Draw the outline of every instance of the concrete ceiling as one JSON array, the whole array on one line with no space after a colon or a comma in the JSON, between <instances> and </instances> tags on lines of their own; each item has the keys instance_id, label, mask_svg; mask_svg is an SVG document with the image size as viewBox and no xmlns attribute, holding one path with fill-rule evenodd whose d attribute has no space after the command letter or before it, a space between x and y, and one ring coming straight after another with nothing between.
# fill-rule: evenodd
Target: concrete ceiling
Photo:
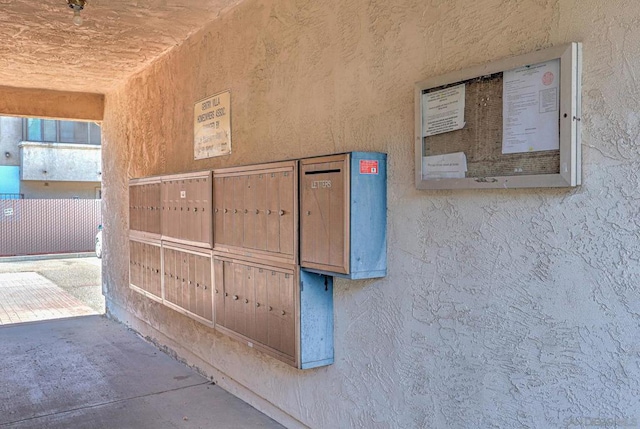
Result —
<instances>
[{"instance_id":1,"label":"concrete ceiling","mask_svg":"<svg viewBox=\"0 0 640 429\"><path fill-rule=\"evenodd\" d=\"M0 0L0 85L22 88L34 88L101 93L107 92L175 46L183 42L187 37L223 12L242 0L89 0L82 14L84 21L83 26L77 27L72 24L73 13L64 0Z\"/></svg>"}]
</instances>

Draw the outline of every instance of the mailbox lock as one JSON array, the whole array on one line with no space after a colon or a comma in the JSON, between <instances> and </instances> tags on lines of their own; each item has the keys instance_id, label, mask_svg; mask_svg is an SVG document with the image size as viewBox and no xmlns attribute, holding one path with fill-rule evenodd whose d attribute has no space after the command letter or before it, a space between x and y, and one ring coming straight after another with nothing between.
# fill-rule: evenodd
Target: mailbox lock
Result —
<instances>
[{"instance_id":1,"label":"mailbox lock","mask_svg":"<svg viewBox=\"0 0 640 429\"><path fill-rule=\"evenodd\" d=\"M198 211L197 206L195 209L194 207L194 212L197 212Z\"/></svg>"},{"instance_id":2,"label":"mailbox lock","mask_svg":"<svg viewBox=\"0 0 640 429\"><path fill-rule=\"evenodd\" d=\"M216 289L215 292L217 294L220 292Z\"/></svg>"},{"instance_id":3,"label":"mailbox lock","mask_svg":"<svg viewBox=\"0 0 640 429\"><path fill-rule=\"evenodd\" d=\"M280 312L282 313L280 314L284 316L286 314L285 310L283 310Z\"/></svg>"},{"instance_id":4,"label":"mailbox lock","mask_svg":"<svg viewBox=\"0 0 640 429\"><path fill-rule=\"evenodd\" d=\"M238 300L238 296L236 295L235 295L231 298L234 300Z\"/></svg>"},{"instance_id":5,"label":"mailbox lock","mask_svg":"<svg viewBox=\"0 0 640 429\"><path fill-rule=\"evenodd\" d=\"M249 300L245 298L244 303L245 301L245 304L249 302Z\"/></svg>"},{"instance_id":6,"label":"mailbox lock","mask_svg":"<svg viewBox=\"0 0 640 429\"><path fill-rule=\"evenodd\" d=\"M244 212L246 215L248 213L248 209L245 209Z\"/></svg>"},{"instance_id":7,"label":"mailbox lock","mask_svg":"<svg viewBox=\"0 0 640 429\"><path fill-rule=\"evenodd\" d=\"M234 209L234 214L238 212L238 210L236 209Z\"/></svg>"},{"instance_id":8,"label":"mailbox lock","mask_svg":"<svg viewBox=\"0 0 640 429\"><path fill-rule=\"evenodd\" d=\"M268 308L268 311L272 311L273 309L270 305Z\"/></svg>"},{"instance_id":9,"label":"mailbox lock","mask_svg":"<svg viewBox=\"0 0 640 429\"><path fill-rule=\"evenodd\" d=\"M285 212L284 210L280 210L279 212L280 216L282 216L286 213Z\"/></svg>"},{"instance_id":10,"label":"mailbox lock","mask_svg":"<svg viewBox=\"0 0 640 429\"><path fill-rule=\"evenodd\" d=\"M257 208L255 211L255 214L259 214L259 210Z\"/></svg>"},{"instance_id":11,"label":"mailbox lock","mask_svg":"<svg viewBox=\"0 0 640 429\"><path fill-rule=\"evenodd\" d=\"M204 285L204 290L207 290L208 288L208 286L206 285Z\"/></svg>"},{"instance_id":12,"label":"mailbox lock","mask_svg":"<svg viewBox=\"0 0 640 429\"><path fill-rule=\"evenodd\" d=\"M267 214L270 215L271 214L271 210L267 210Z\"/></svg>"},{"instance_id":13,"label":"mailbox lock","mask_svg":"<svg viewBox=\"0 0 640 429\"><path fill-rule=\"evenodd\" d=\"M218 213L219 209L217 207L215 210L215 213Z\"/></svg>"},{"instance_id":14,"label":"mailbox lock","mask_svg":"<svg viewBox=\"0 0 640 429\"><path fill-rule=\"evenodd\" d=\"M256 305L256 307L260 307L260 303L257 302Z\"/></svg>"},{"instance_id":15,"label":"mailbox lock","mask_svg":"<svg viewBox=\"0 0 640 429\"><path fill-rule=\"evenodd\" d=\"M228 211L229 210L225 208L224 211L224 213L227 213Z\"/></svg>"},{"instance_id":16,"label":"mailbox lock","mask_svg":"<svg viewBox=\"0 0 640 429\"><path fill-rule=\"evenodd\" d=\"M225 292L225 296L228 296L228 293Z\"/></svg>"},{"instance_id":17,"label":"mailbox lock","mask_svg":"<svg viewBox=\"0 0 640 429\"><path fill-rule=\"evenodd\" d=\"M308 216L312 214L310 213L312 212L308 211L306 213Z\"/></svg>"}]
</instances>

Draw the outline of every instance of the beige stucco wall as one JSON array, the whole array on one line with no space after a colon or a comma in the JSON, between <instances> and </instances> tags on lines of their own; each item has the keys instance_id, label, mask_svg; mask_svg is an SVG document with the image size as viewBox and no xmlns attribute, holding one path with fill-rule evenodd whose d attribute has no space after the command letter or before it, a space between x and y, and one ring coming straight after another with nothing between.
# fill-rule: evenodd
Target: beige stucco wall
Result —
<instances>
[{"instance_id":1,"label":"beige stucco wall","mask_svg":"<svg viewBox=\"0 0 640 429\"><path fill-rule=\"evenodd\" d=\"M313 428L517 428L578 427L589 419L640 419L640 337L637 333L640 310L638 252L640 92L636 76L640 63L640 5L633 1L563 0L482 1L356 0L247 0L106 97L103 143L104 215L106 246L104 284L110 312L213 376L218 382L292 427L298 421ZM375 150L389 153L389 274L385 279L370 281L335 281L335 365L302 373L214 332L128 290L127 217L127 178L276 160L352 150ZM583 187L572 189L418 192L413 185L413 82L457 69L570 41L584 42L583 155ZM232 90L233 155L195 162L192 154L193 106L196 100L226 89Z\"/></svg>"},{"instance_id":2,"label":"beige stucco wall","mask_svg":"<svg viewBox=\"0 0 640 429\"><path fill-rule=\"evenodd\" d=\"M20 88L4 86L0 86L0 114L41 118L95 121L102 121L104 110L104 95L100 94L48 90L42 89Z\"/></svg>"},{"instance_id":3,"label":"beige stucco wall","mask_svg":"<svg viewBox=\"0 0 640 429\"><path fill-rule=\"evenodd\" d=\"M71 199L75 198L84 199L97 199L100 194L101 182L66 182L44 181L22 181L20 185L20 193L23 194L25 199Z\"/></svg>"},{"instance_id":4,"label":"beige stucco wall","mask_svg":"<svg viewBox=\"0 0 640 429\"><path fill-rule=\"evenodd\" d=\"M61 143L49 143L24 141L19 143L21 163L21 181L35 181L100 182L102 173L101 160L101 146L97 145Z\"/></svg>"},{"instance_id":5,"label":"beige stucco wall","mask_svg":"<svg viewBox=\"0 0 640 429\"><path fill-rule=\"evenodd\" d=\"M20 155L17 143L22 140L22 119L17 117L0 117L0 165L16 166L20 166ZM8 158L5 153L10 153Z\"/></svg>"}]
</instances>

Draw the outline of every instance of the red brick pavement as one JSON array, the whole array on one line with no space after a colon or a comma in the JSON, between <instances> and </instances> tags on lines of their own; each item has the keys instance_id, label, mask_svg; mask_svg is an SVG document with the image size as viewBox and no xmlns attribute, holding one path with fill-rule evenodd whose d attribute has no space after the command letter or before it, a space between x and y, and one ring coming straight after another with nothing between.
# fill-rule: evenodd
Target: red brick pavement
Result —
<instances>
[{"instance_id":1,"label":"red brick pavement","mask_svg":"<svg viewBox=\"0 0 640 429\"><path fill-rule=\"evenodd\" d=\"M34 272L22 272L20 273L12 273L0 274L0 325L87 315L98 314L92 309L44 277Z\"/></svg>"}]
</instances>

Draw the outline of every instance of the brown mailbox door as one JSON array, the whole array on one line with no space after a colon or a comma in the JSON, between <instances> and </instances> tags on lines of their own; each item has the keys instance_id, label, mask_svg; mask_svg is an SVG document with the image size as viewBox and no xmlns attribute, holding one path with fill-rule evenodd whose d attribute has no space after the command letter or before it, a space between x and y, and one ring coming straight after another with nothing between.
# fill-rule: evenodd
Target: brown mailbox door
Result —
<instances>
[{"instance_id":1,"label":"brown mailbox door","mask_svg":"<svg viewBox=\"0 0 640 429\"><path fill-rule=\"evenodd\" d=\"M141 282L140 287L144 290L148 290L148 267L147 262L148 245L144 243L140 243L141 251L140 255L141 263Z\"/></svg>"},{"instance_id":2,"label":"brown mailbox door","mask_svg":"<svg viewBox=\"0 0 640 429\"><path fill-rule=\"evenodd\" d=\"M174 225L174 211L173 188L173 181L163 181L161 184L161 191L163 204L162 211L162 236L172 236L172 229Z\"/></svg>"},{"instance_id":3,"label":"brown mailbox door","mask_svg":"<svg viewBox=\"0 0 640 429\"><path fill-rule=\"evenodd\" d=\"M224 185L224 197L223 222L224 232L223 236L224 240L222 243L229 245L233 245L234 233L234 216L233 212L234 200L234 177L223 177Z\"/></svg>"},{"instance_id":4,"label":"brown mailbox door","mask_svg":"<svg viewBox=\"0 0 640 429\"><path fill-rule=\"evenodd\" d=\"M335 272L349 274L349 268L349 155L345 154L305 160L301 161L301 231L300 235L301 245L301 266Z\"/></svg>"},{"instance_id":5,"label":"brown mailbox door","mask_svg":"<svg viewBox=\"0 0 640 429\"><path fill-rule=\"evenodd\" d=\"M203 317L212 323L214 319L213 308L213 279L211 257L200 257L202 268L202 282L200 286L204 297L203 304Z\"/></svg>"},{"instance_id":6,"label":"brown mailbox door","mask_svg":"<svg viewBox=\"0 0 640 429\"><path fill-rule=\"evenodd\" d=\"M267 275L271 275L271 271L263 268L255 268L254 273L255 301L254 305L255 309L255 321L254 338L256 342L266 345L268 344L268 307L267 280Z\"/></svg>"},{"instance_id":7,"label":"brown mailbox door","mask_svg":"<svg viewBox=\"0 0 640 429\"><path fill-rule=\"evenodd\" d=\"M280 247L280 237L279 224L280 222L278 214L279 206L279 181L281 173L272 172L266 174L266 215L267 222L266 239L266 249L270 252L275 253L279 253Z\"/></svg>"},{"instance_id":8,"label":"brown mailbox door","mask_svg":"<svg viewBox=\"0 0 640 429\"><path fill-rule=\"evenodd\" d=\"M268 271L267 276L267 345L276 350L290 356L295 356L295 332L293 276L290 274L277 271Z\"/></svg>"},{"instance_id":9,"label":"brown mailbox door","mask_svg":"<svg viewBox=\"0 0 640 429\"><path fill-rule=\"evenodd\" d=\"M214 258L214 263L213 274L215 279L213 300L215 305L215 323L222 326L225 326L225 313L224 306L225 302L224 298L225 294L224 275L224 261Z\"/></svg>"},{"instance_id":10,"label":"brown mailbox door","mask_svg":"<svg viewBox=\"0 0 640 429\"><path fill-rule=\"evenodd\" d=\"M214 196L213 200L214 204L214 239L215 243L226 244L224 218L224 212L225 182L225 178L219 177L214 178Z\"/></svg>"},{"instance_id":11,"label":"brown mailbox door","mask_svg":"<svg viewBox=\"0 0 640 429\"><path fill-rule=\"evenodd\" d=\"M144 231L148 231L148 219L149 211L147 210L148 204L148 185L140 185L138 187L140 192L139 203L139 216L140 214L139 223L139 230Z\"/></svg>"},{"instance_id":12,"label":"brown mailbox door","mask_svg":"<svg viewBox=\"0 0 640 429\"><path fill-rule=\"evenodd\" d=\"M204 317L204 307L205 303L204 286L204 268L203 263L206 258L198 255L192 255L193 257L192 262L190 261L193 265L192 286L194 290L195 300L195 307L193 307L193 312L200 317Z\"/></svg>"},{"instance_id":13,"label":"brown mailbox door","mask_svg":"<svg viewBox=\"0 0 640 429\"><path fill-rule=\"evenodd\" d=\"M243 242L242 247L248 249L254 249L255 245L256 203L255 197L256 183L255 185L256 175L247 175L244 182L244 193L243 216Z\"/></svg>"},{"instance_id":14,"label":"brown mailbox door","mask_svg":"<svg viewBox=\"0 0 640 429\"><path fill-rule=\"evenodd\" d=\"M156 183L152 185L153 187L153 221L152 232L157 234L161 233L160 227L161 223L161 212L160 210L161 202L160 183Z\"/></svg>"},{"instance_id":15,"label":"brown mailbox door","mask_svg":"<svg viewBox=\"0 0 640 429\"><path fill-rule=\"evenodd\" d=\"M209 246L212 247L212 219L211 206L212 208L211 200L212 196L211 175L200 179L200 198L198 210L198 215L201 227L201 236L199 240L209 243Z\"/></svg>"},{"instance_id":16,"label":"brown mailbox door","mask_svg":"<svg viewBox=\"0 0 640 429\"><path fill-rule=\"evenodd\" d=\"M137 186L132 185L129 189L129 226L130 230L138 230L137 213Z\"/></svg>"},{"instance_id":17,"label":"brown mailbox door","mask_svg":"<svg viewBox=\"0 0 640 429\"><path fill-rule=\"evenodd\" d=\"M231 207L233 223L233 237L232 244L236 247L242 247L243 241L244 215L244 192L245 176L238 176L233 178L233 206Z\"/></svg>"},{"instance_id":18,"label":"brown mailbox door","mask_svg":"<svg viewBox=\"0 0 640 429\"><path fill-rule=\"evenodd\" d=\"M199 302L198 297L199 287L197 287L198 279L198 271L196 268L197 261L201 258L199 255L192 254L188 254L188 280L187 285L189 298L187 310L197 315L201 316L201 312L197 311L199 310L198 306Z\"/></svg>"},{"instance_id":19,"label":"brown mailbox door","mask_svg":"<svg viewBox=\"0 0 640 429\"><path fill-rule=\"evenodd\" d=\"M139 285L138 280L137 261L138 263L138 243L134 241L130 241L130 284L137 286Z\"/></svg>"},{"instance_id":20,"label":"brown mailbox door","mask_svg":"<svg viewBox=\"0 0 640 429\"><path fill-rule=\"evenodd\" d=\"M267 187L267 181L265 173L254 174L255 202L255 223L254 244L253 248L262 251L267 250L267 217L266 213L267 207Z\"/></svg>"},{"instance_id":21,"label":"brown mailbox door","mask_svg":"<svg viewBox=\"0 0 640 429\"><path fill-rule=\"evenodd\" d=\"M279 209L278 213L279 225L279 249L280 253L294 257L295 239L295 228L294 224L295 220L295 215L294 207L296 203L297 191L295 184L296 178L294 174L295 170L282 172L279 182Z\"/></svg>"},{"instance_id":22,"label":"brown mailbox door","mask_svg":"<svg viewBox=\"0 0 640 429\"><path fill-rule=\"evenodd\" d=\"M176 301L176 280L175 261L174 250L166 248L163 251L164 266L165 278L165 298L168 302L175 303Z\"/></svg>"},{"instance_id":23,"label":"brown mailbox door","mask_svg":"<svg viewBox=\"0 0 640 429\"><path fill-rule=\"evenodd\" d=\"M161 267L160 246L154 245L152 247L153 260L152 271L152 288L151 292L157 297L161 297L161 280L160 271Z\"/></svg>"}]
</instances>

